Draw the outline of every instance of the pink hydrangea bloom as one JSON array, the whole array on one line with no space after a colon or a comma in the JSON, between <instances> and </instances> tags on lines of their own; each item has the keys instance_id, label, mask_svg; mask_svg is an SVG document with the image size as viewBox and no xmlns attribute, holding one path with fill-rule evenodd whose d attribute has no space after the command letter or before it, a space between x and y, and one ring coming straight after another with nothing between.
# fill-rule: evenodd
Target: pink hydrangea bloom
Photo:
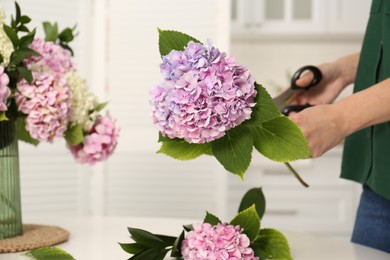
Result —
<instances>
[{"instance_id":1,"label":"pink hydrangea bloom","mask_svg":"<svg viewBox=\"0 0 390 260\"><path fill-rule=\"evenodd\" d=\"M3 111L7 111L7 100L11 93L11 92L8 86L9 82L9 78L8 76L4 71L4 67L2 66L0 66L0 112Z\"/></svg>"},{"instance_id":2,"label":"pink hydrangea bloom","mask_svg":"<svg viewBox=\"0 0 390 260\"><path fill-rule=\"evenodd\" d=\"M73 63L71 59L71 55L70 51L63 48L59 45L55 43L51 42L45 42L43 39L35 38L29 47L37 52L41 54L41 56L30 56L24 60L24 65L31 70L37 72L49 72L54 73L57 77L58 75L61 77L66 73L75 69Z\"/></svg>"},{"instance_id":3,"label":"pink hydrangea bloom","mask_svg":"<svg viewBox=\"0 0 390 260\"><path fill-rule=\"evenodd\" d=\"M63 136L68 124L69 112L69 87L65 81L55 79L54 76L46 73L33 73L33 82L30 84L24 79L19 82L15 96L19 111L27 115L26 122L26 128L32 137L40 141L44 141L51 142L55 139Z\"/></svg>"},{"instance_id":4,"label":"pink hydrangea bloom","mask_svg":"<svg viewBox=\"0 0 390 260\"><path fill-rule=\"evenodd\" d=\"M260 258L254 256L254 252L252 248L249 247L250 242L247 236L243 234L240 227L226 224L218 224L214 226L207 223L203 223L194 227L194 230L190 232L182 242L181 254L185 260L219 260L223 259L230 260L256 260Z\"/></svg>"},{"instance_id":5,"label":"pink hydrangea bloom","mask_svg":"<svg viewBox=\"0 0 390 260\"><path fill-rule=\"evenodd\" d=\"M255 97L257 93L254 85L255 81L246 68L242 66L236 65L234 58L229 58L214 47L193 42L189 42L184 51L172 51L164 57L160 69L165 81L150 90L153 122L158 126L162 134L171 138L181 138L191 143L200 143L209 142L224 136L226 131L240 124L245 120L250 119Z\"/></svg>"},{"instance_id":6,"label":"pink hydrangea bloom","mask_svg":"<svg viewBox=\"0 0 390 260\"><path fill-rule=\"evenodd\" d=\"M112 154L117 144L119 133L119 128L115 122L108 113L105 117L100 117L98 118L90 131L90 133L84 137L83 143L75 146L68 145L68 147L77 161L81 163L88 163L92 165L97 162L102 161Z\"/></svg>"}]
</instances>

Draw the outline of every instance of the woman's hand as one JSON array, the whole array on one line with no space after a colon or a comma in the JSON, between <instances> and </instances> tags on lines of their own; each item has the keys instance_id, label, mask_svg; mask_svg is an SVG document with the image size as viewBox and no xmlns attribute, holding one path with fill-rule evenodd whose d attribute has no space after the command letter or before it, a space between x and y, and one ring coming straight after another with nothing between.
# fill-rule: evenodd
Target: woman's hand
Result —
<instances>
[{"instance_id":1,"label":"woman's hand","mask_svg":"<svg viewBox=\"0 0 390 260\"><path fill-rule=\"evenodd\" d=\"M345 138L348 133L348 129L344 125L345 121L342 114L337 105L329 104L325 105L319 105L308 108L298 113L290 112L289 118L301 127L301 129L308 142L312 157L318 157L338 144Z\"/></svg>"},{"instance_id":2,"label":"woman's hand","mask_svg":"<svg viewBox=\"0 0 390 260\"><path fill-rule=\"evenodd\" d=\"M325 63L317 66L320 70L323 76L318 86L314 87L307 91L305 90L299 91L289 100L289 104L298 104L303 105L308 103L312 105L327 104L332 103L344 88L353 82L355 78L357 65L359 57L358 53L343 57L331 63ZM309 85L313 78L312 72L308 72L303 75L295 83L299 86L305 86Z\"/></svg>"}]
</instances>

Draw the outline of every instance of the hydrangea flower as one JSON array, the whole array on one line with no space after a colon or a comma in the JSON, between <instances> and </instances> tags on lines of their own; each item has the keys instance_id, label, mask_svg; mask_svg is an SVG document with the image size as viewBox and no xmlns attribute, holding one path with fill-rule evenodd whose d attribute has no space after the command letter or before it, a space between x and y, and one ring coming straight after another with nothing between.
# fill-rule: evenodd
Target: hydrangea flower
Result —
<instances>
[{"instance_id":1,"label":"hydrangea flower","mask_svg":"<svg viewBox=\"0 0 390 260\"><path fill-rule=\"evenodd\" d=\"M225 53L221 53L217 48L199 43L189 42L183 51L174 50L164 57L160 69L165 81L150 90L153 122L158 126L162 134L171 138L181 138L190 143L202 143L212 141L221 137L230 129L240 124L245 120L250 119L252 110L255 105L254 99L257 93L254 86L255 80L245 67L237 65L234 58L228 58Z\"/></svg>"},{"instance_id":2,"label":"hydrangea flower","mask_svg":"<svg viewBox=\"0 0 390 260\"><path fill-rule=\"evenodd\" d=\"M66 73L71 71L75 69L74 65L71 59L71 52L63 48L59 45L53 42L47 42L39 38L35 38L29 47L42 55L40 56L30 56L24 60L24 65L29 69L35 72L47 72L53 73L58 77L63 77Z\"/></svg>"},{"instance_id":3,"label":"hydrangea flower","mask_svg":"<svg viewBox=\"0 0 390 260\"><path fill-rule=\"evenodd\" d=\"M81 78L79 74L75 72L71 72L65 75L65 79L70 86L71 92L71 108L70 121L72 126L78 124L82 126L85 131L89 131L98 117L98 112L94 111L99 104L97 97L89 91L85 81Z\"/></svg>"},{"instance_id":4,"label":"hydrangea flower","mask_svg":"<svg viewBox=\"0 0 390 260\"><path fill-rule=\"evenodd\" d=\"M248 237L244 234L242 232L240 227L226 224L218 224L214 226L207 223L203 223L194 227L194 230L189 232L185 239L182 242L181 253L184 259L185 260L219 260L223 259L230 260L255 260L260 258L254 256L254 251L249 247L250 241Z\"/></svg>"},{"instance_id":5,"label":"hydrangea flower","mask_svg":"<svg viewBox=\"0 0 390 260\"><path fill-rule=\"evenodd\" d=\"M84 136L84 139L83 143L75 146L68 145L68 147L77 161L81 163L88 163L92 165L97 162L102 161L112 154L117 144L119 133L119 128L109 114L104 117L99 117L96 121L88 135Z\"/></svg>"},{"instance_id":6,"label":"hydrangea flower","mask_svg":"<svg viewBox=\"0 0 390 260\"><path fill-rule=\"evenodd\" d=\"M3 21L5 17L4 10L3 10L0 5L0 53L3 57L3 65L8 65L10 57L14 49L11 41L6 34L3 28Z\"/></svg>"},{"instance_id":7,"label":"hydrangea flower","mask_svg":"<svg viewBox=\"0 0 390 260\"><path fill-rule=\"evenodd\" d=\"M0 112L3 111L7 111L7 100L11 93L11 92L8 86L9 82L9 78L7 74L4 71L4 67L2 66L0 66Z\"/></svg>"},{"instance_id":8,"label":"hydrangea flower","mask_svg":"<svg viewBox=\"0 0 390 260\"><path fill-rule=\"evenodd\" d=\"M19 82L15 96L19 111L27 115L26 122L26 128L32 137L40 141L54 142L52 141L59 137L63 137L65 130L66 132L69 116L69 87L65 81L55 79L53 75L45 73L33 73L33 80L31 84L24 79Z\"/></svg>"}]
</instances>

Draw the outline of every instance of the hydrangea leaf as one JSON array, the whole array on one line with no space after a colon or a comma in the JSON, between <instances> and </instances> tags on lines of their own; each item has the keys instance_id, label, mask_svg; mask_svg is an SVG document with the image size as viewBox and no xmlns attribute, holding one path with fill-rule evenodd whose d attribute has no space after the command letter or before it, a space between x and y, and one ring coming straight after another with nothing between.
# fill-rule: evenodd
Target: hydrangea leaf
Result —
<instances>
[{"instance_id":1,"label":"hydrangea leaf","mask_svg":"<svg viewBox=\"0 0 390 260\"><path fill-rule=\"evenodd\" d=\"M220 224L218 223L222 223L220 219L216 216L206 211L206 215L203 222L205 223L209 223L209 224L214 226L215 225Z\"/></svg>"},{"instance_id":2,"label":"hydrangea leaf","mask_svg":"<svg viewBox=\"0 0 390 260\"><path fill-rule=\"evenodd\" d=\"M83 136L83 131L81 125L78 124L74 126L67 129L67 130L65 133L65 138L67 142L68 143L72 146L75 146L83 142L84 137Z\"/></svg>"},{"instance_id":3,"label":"hydrangea leaf","mask_svg":"<svg viewBox=\"0 0 390 260\"><path fill-rule=\"evenodd\" d=\"M284 235L280 232L274 229L261 229L257 238L251 246L254 251L255 255L262 259L271 259L269 260L275 259L292 260L292 258L288 241Z\"/></svg>"},{"instance_id":4,"label":"hydrangea leaf","mask_svg":"<svg viewBox=\"0 0 390 260\"><path fill-rule=\"evenodd\" d=\"M159 35L159 46L160 56L164 56L168 54L173 50L184 50L184 47L187 46L187 45L189 41L200 42L200 41L189 35L177 31L169 30L164 30L158 29Z\"/></svg>"},{"instance_id":5,"label":"hydrangea leaf","mask_svg":"<svg viewBox=\"0 0 390 260\"><path fill-rule=\"evenodd\" d=\"M180 257L181 255L181 251L180 251L182 243L185 237L185 233L183 230L180 235L175 241L172 247L171 256L172 257Z\"/></svg>"},{"instance_id":6,"label":"hydrangea leaf","mask_svg":"<svg viewBox=\"0 0 390 260\"><path fill-rule=\"evenodd\" d=\"M145 230L134 228L129 227L128 229L131 235L131 238L136 242L150 248L157 248L161 249L165 247L164 242L162 239L155 235Z\"/></svg>"},{"instance_id":7,"label":"hydrangea leaf","mask_svg":"<svg viewBox=\"0 0 390 260\"><path fill-rule=\"evenodd\" d=\"M160 136L159 140L162 144L161 148L156 153L162 153L179 160L191 160L196 158L206 153L210 150L210 143L199 144L195 144L189 143L183 140L178 138L172 139L165 137Z\"/></svg>"},{"instance_id":8,"label":"hydrangea leaf","mask_svg":"<svg viewBox=\"0 0 390 260\"><path fill-rule=\"evenodd\" d=\"M58 38L58 24L56 23L51 24L50 22L46 21L45 21L42 23L45 34L45 41L55 42Z\"/></svg>"},{"instance_id":9,"label":"hydrangea leaf","mask_svg":"<svg viewBox=\"0 0 390 260\"><path fill-rule=\"evenodd\" d=\"M6 117L6 113L7 112L4 111L0 112L0 121L8 120L7 115Z\"/></svg>"},{"instance_id":10,"label":"hydrangea leaf","mask_svg":"<svg viewBox=\"0 0 390 260\"><path fill-rule=\"evenodd\" d=\"M40 260L76 260L72 256L63 250L58 248L48 247L42 247L30 251L27 253L25 255L33 259Z\"/></svg>"},{"instance_id":11,"label":"hydrangea leaf","mask_svg":"<svg viewBox=\"0 0 390 260\"><path fill-rule=\"evenodd\" d=\"M119 243L119 244L124 251L130 254L137 254L149 248L141 244L137 243Z\"/></svg>"},{"instance_id":12,"label":"hydrangea leaf","mask_svg":"<svg viewBox=\"0 0 390 260\"><path fill-rule=\"evenodd\" d=\"M25 118L23 117L18 117L17 122L18 139L27 143L35 145L35 146L39 144L39 141L31 137L31 136L27 130L26 131Z\"/></svg>"},{"instance_id":13,"label":"hydrangea leaf","mask_svg":"<svg viewBox=\"0 0 390 260\"><path fill-rule=\"evenodd\" d=\"M253 138L249 129L242 125L240 125L226 132L225 136L222 137L212 142L211 143L212 150L213 154L219 162L223 165L226 170L235 174L243 178L244 175L250 164L252 156L253 142Z\"/></svg>"},{"instance_id":14,"label":"hydrangea leaf","mask_svg":"<svg viewBox=\"0 0 390 260\"><path fill-rule=\"evenodd\" d=\"M260 228L260 218L257 213L255 206L256 205L252 205L252 206L237 214L234 219L229 223L234 226L238 225L243 229L243 233L245 233L248 237L250 241L253 241L257 236L259 232Z\"/></svg>"},{"instance_id":15,"label":"hydrangea leaf","mask_svg":"<svg viewBox=\"0 0 390 260\"><path fill-rule=\"evenodd\" d=\"M163 259L160 255L162 250L164 250L165 252L165 249L151 248L149 248L137 254L130 258L132 260L137 260L154 259L154 260ZM168 252L166 250L165 254Z\"/></svg>"},{"instance_id":16,"label":"hydrangea leaf","mask_svg":"<svg viewBox=\"0 0 390 260\"><path fill-rule=\"evenodd\" d=\"M252 110L251 119L246 121L244 125L251 127L255 127L264 122L266 122L273 119L281 116L281 114L278 109L274 103L272 98L267 91L262 85L255 83L255 87L257 91L257 94L255 100L256 104L254 108Z\"/></svg>"},{"instance_id":17,"label":"hydrangea leaf","mask_svg":"<svg viewBox=\"0 0 390 260\"><path fill-rule=\"evenodd\" d=\"M254 140L254 145L257 150L266 157L277 162L287 162L310 157L310 151L306 140L300 128L293 122L284 116L278 117L263 123L259 126L250 128L252 132Z\"/></svg>"},{"instance_id":18,"label":"hydrangea leaf","mask_svg":"<svg viewBox=\"0 0 390 260\"><path fill-rule=\"evenodd\" d=\"M263 216L265 211L266 205L266 201L264 195L262 191L262 188L253 188L246 192L241 201L239 208L239 212L241 212L255 204L255 207L260 219L262 219Z\"/></svg>"}]
</instances>

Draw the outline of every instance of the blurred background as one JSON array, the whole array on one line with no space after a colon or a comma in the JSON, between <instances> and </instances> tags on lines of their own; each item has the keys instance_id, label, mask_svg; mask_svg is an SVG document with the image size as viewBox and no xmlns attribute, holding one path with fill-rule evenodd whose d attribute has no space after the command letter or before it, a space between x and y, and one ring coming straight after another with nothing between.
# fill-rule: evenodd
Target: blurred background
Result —
<instances>
[{"instance_id":1,"label":"blurred background","mask_svg":"<svg viewBox=\"0 0 390 260\"><path fill-rule=\"evenodd\" d=\"M293 178L284 165L272 162L255 153L252 164L243 181L238 177L224 171L215 159L204 157L188 162L177 161L155 152L160 148L157 142L158 133L150 118L149 89L162 80L159 71L158 28L182 31L204 42L209 39L221 50L236 58L239 64L247 66L258 82L264 85L271 94L288 85L290 75L301 66L331 61L340 56L359 51L367 20L371 1L367 0L200 0L196 1L162 0L19 0L22 12L32 18L32 26L38 28L38 35L42 36L42 21L58 21L60 28L77 25L79 35L72 44L78 69L86 79L89 86L101 101L110 101L107 108L121 127L121 134L116 152L108 161L94 166L81 166L75 162L62 141L52 144L42 144L36 147L20 143L20 154L23 216L60 215L64 216L85 215L176 217L181 218L202 219L206 210L228 220L236 213L242 196L250 187L263 187L268 207L262 224L284 230L296 230L313 233L347 238L350 234L360 193L360 186L338 178L341 159L342 144L325 154L322 158L292 163L310 185L306 190ZM14 12L14 0L0 0L9 21ZM350 86L342 95L347 95L352 91Z\"/></svg>"}]
</instances>

